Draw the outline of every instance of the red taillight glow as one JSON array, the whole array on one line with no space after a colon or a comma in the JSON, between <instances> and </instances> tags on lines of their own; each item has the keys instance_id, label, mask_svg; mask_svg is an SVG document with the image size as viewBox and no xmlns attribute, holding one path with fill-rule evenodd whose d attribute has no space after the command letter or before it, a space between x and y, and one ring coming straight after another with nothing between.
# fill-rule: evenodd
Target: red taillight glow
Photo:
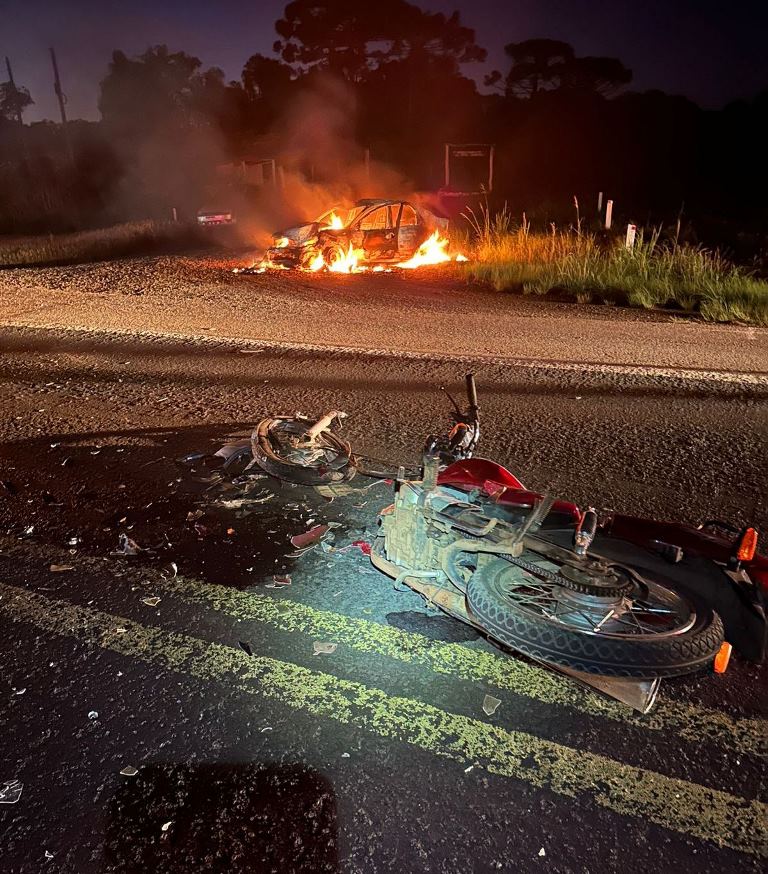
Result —
<instances>
[{"instance_id":1,"label":"red taillight glow","mask_svg":"<svg viewBox=\"0 0 768 874\"><path fill-rule=\"evenodd\" d=\"M736 551L736 559L741 562L751 562L756 552L758 538L758 534L755 528L750 527L744 530L740 537Z\"/></svg>"}]
</instances>

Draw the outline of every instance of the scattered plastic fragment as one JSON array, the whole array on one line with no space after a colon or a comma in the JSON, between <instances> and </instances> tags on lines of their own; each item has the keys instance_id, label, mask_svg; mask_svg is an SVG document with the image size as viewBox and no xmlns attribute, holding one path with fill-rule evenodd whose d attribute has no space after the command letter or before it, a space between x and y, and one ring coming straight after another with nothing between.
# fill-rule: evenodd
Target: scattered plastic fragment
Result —
<instances>
[{"instance_id":1,"label":"scattered plastic fragment","mask_svg":"<svg viewBox=\"0 0 768 874\"><path fill-rule=\"evenodd\" d=\"M167 832L172 824L173 821L169 821L162 824L161 829L162 832Z\"/></svg>"},{"instance_id":2,"label":"scattered plastic fragment","mask_svg":"<svg viewBox=\"0 0 768 874\"><path fill-rule=\"evenodd\" d=\"M539 857L544 857L546 854L545 850L543 847L539 850L539 854L538 852Z\"/></svg>"},{"instance_id":3,"label":"scattered plastic fragment","mask_svg":"<svg viewBox=\"0 0 768 874\"><path fill-rule=\"evenodd\" d=\"M54 573L71 571L74 570L74 566L70 565L51 564L49 570Z\"/></svg>"},{"instance_id":4,"label":"scattered plastic fragment","mask_svg":"<svg viewBox=\"0 0 768 874\"><path fill-rule=\"evenodd\" d=\"M260 729L260 733L264 733L270 731L271 731L274 729L270 726L266 726Z\"/></svg>"},{"instance_id":5,"label":"scattered plastic fragment","mask_svg":"<svg viewBox=\"0 0 768 874\"><path fill-rule=\"evenodd\" d=\"M91 720L97 720L99 715L97 711L93 710L88 712L88 718Z\"/></svg>"},{"instance_id":6,"label":"scattered plastic fragment","mask_svg":"<svg viewBox=\"0 0 768 874\"><path fill-rule=\"evenodd\" d=\"M293 536L290 539L291 545L298 549L302 549L309 546L312 546L318 543L322 537L329 529L329 525L316 525L307 531Z\"/></svg>"},{"instance_id":7,"label":"scattered plastic fragment","mask_svg":"<svg viewBox=\"0 0 768 874\"><path fill-rule=\"evenodd\" d=\"M46 849L44 852L44 856L46 860L50 860L53 859L55 854L51 853Z\"/></svg>"},{"instance_id":8,"label":"scattered plastic fragment","mask_svg":"<svg viewBox=\"0 0 768 874\"><path fill-rule=\"evenodd\" d=\"M170 562L168 568L161 571L161 576L168 578L175 578L178 574L178 565L174 562Z\"/></svg>"},{"instance_id":9,"label":"scattered plastic fragment","mask_svg":"<svg viewBox=\"0 0 768 874\"><path fill-rule=\"evenodd\" d=\"M27 536L29 536L33 534L35 526L33 525L29 525L24 529L23 534Z\"/></svg>"},{"instance_id":10,"label":"scattered plastic fragment","mask_svg":"<svg viewBox=\"0 0 768 874\"><path fill-rule=\"evenodd\" d=\"M15 695L19 696L25 694L26 690L27 691L26 687L19 689L15 689L15 687L12 687L13 691L14 691Z\"/></svg>"},{"instance_id":11,"label":"scattered plastic fragment","mask_svg":"<svg viewBox=\"0 0 768 874\"><path fill-rule=\"evenodd\" d=\"M23 789L23 783L17 780L0 782L0 803L13 804L19 801Z\"/></svg>"},{"instance_id":12,"label":"scattered plastic fragment","mask_svg":"<svg viewBox=\"0 0 768 874\"><path fill-rule=\"evenodd\" d=\"M138 769L130 765L123 768L119 773L124 776L131 777L135 777L138 773Z\"/></svg>"},{"instance_id":13,"label":"scattered plastic fragment","mask_svg":"<svg viewBox=\"0 0 768 874\"><path fill-rule=\"evenodd\" d=\"M350 754L346 752L344 753L342 753L341 756L343 758L350 758Z\"/></svg>"},{"instance_id":14,"label":"scattered plastic fragment","mask_svg":"<svg viewBox=\"0 0 768 874\"><path fill-rule=\"evenodd\" d=\"M115 634L122 634L127 633L128 628L122 627L117 627L114 631Z\"/></svg>"},{"instance_id":15,"label":"scattered plastic fragment","mask_svg":"<svg viewBox=\"0 0 768 874\"><path fill-rule=\"evenodd\" d=\"M371 545L367 541L361 540L353 541L351 545L360 549L363 554L367 555L371 555Z\"/></svg>"},{"instance_id":16,"label":"scattered plastic fragment","mask_svg":"<svg viewBox=\"0 0 768 874\"><path fill-rule=\"evenodd\" d=\"M314 653L315 655L324 654L332 654L337 648L337 643L328 643L315 641L313 644Z\"/></svg>"},{"instance_id":17,"label":"scattered plastic fragment","mask_svg":"<svg viewBox=\"0 0 768 874\"><path fill-rule=\"evenodd\" d=\"M161 599L156 596L151 597L142 599L142 603L150 607L155 607L160 603Z\"/></svg>"},{"instance_id":18,"label":"scattered plastic fragment","mask_svg":"<svg viewBox=\"0 0 768 874\"><path fill-rule=\"evenodd\" d=\"M111 552L110 556L122 556L120 555L131 556L136 555L143 551L141 547L132 539L122 532L119 536L119 545L118 549Z\"/></svg>"},{"instance_id":19,"label":"scattered plastic fragment","mask_svg":"<svg viewBox=\"0 0 768 874\"><path fill-rule=\"evenodd\" d=\"M484 698L482 707L485 714L489 716L493 714L501 703L501 700L492 696L486 694Z\"/></svg>"},{"instance_id":20,"label":"scattered plastic fragment","mask_svg":"<svg viewBox=\"0 0 768 874\"><path fill-rule=\"evenodd\" d=\"M188 522L193 522L198 519L202 517L204 514L203 510L197 508L196 510L188 512L186 518Z\"/></svg>"},{"instance_id":21,"label":"scattered plastic fragment","mask_svg":"<svg viewBox=\"0 0 768 874\"><path fill-rule=\"evenodd\" d=\"M472 771L474 767L473 763L472 765L470 765L463 771L466 773L468 773Z\"/></svg>"}]
</instances>

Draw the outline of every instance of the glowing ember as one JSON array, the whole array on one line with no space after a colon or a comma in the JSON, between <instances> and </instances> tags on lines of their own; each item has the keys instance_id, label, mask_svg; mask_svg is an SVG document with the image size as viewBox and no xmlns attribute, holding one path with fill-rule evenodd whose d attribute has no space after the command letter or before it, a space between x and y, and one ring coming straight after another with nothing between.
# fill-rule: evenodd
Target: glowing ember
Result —
<instances>
[{"instance_id":1,"label":"glowing ember","mask_svg":"<svg viewBox=\"0 0 768 874\"><path fill-rule=\"evenodd\" d=\"M398 268L413 269L428 265L434 265L451 261L467 260L463 255L450 256L447 251L449 240L440 236L436 230L417 250L409 260L396 264Z\"/></svg>"}]
</instances>

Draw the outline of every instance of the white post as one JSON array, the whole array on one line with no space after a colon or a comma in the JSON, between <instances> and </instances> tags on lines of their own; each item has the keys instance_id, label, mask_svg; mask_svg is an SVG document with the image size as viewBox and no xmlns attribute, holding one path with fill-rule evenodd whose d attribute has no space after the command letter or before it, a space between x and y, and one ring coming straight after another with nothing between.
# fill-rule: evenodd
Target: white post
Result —
<instances>
[{"instance_id":1,"label":"white post","mask_svg":"<svg viewBox=\"0 0 768 874\"><path fill-rule=\"evenodd\" d=\"M635 244L637 229L637 225L629 223L627 226L625 245L627 249L633 249Z\"/></svg>"},{"instance_id":2,"label":"white post","mask_svg":"<svg viewBox=\"0 0 768 874\"><path fill-rule=\"evenodd\" d=\"M598 194L597 205L597 210L598 214L602 214L603 197L603 193L601 190Z\"/></svg>"},{"instance_id":3,"label":"white post","mask_svg":"<svg viewBox=\"0 0 768 874\"><path fill-rule=\"evenodd\" d=\"M608 230L611 228L612 222L613 200L607 200L606 206L605 225L605 229Z\"/></svg>"},{"instance_id":4,"label":"white post","mask_svg":"<svg viewBox=\"0 0 768 874\"><path fill-rule=\"evenodd\" d=\"M178 222L177 208L173 206L172 211L172 218L173 222Z\"/></svg>"}]
</instances>

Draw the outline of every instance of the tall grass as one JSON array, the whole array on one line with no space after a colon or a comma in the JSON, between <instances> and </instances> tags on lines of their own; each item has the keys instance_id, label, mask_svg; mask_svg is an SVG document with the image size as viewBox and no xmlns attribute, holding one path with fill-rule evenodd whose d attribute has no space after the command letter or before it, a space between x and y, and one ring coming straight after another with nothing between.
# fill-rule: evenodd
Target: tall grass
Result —
<instances>
[{"instance_id":1,"label":"tall grass","mask_svg":"<svg viewBox=\"0 0 768 874\"><path fill-rule=\"evenodd\" d=\"M622 239L607 239L582 231L580 220L575 228L559 229L550 224L549 233L533 233L525 216L517 225L506 206L494 215L484 206L478 214L471 211L466 215L474 235L474 257L466 269L473 278L490 283L499 290L519 290L525 293L544 294L552 290L569 293L582 303L597 299L607 303L627 303L632 306L650 308L674 305L688 311L698 311L704 318L714 321L738 321L768 326L768 283L729 263L719 252L662 240L658 230L646 235L639 231L633 248L626 248Z\"/></svg>"},{"instance_id":2,"label":"tall grass","mask_svg":"<svg viewBox=\"0 0 768 874\"><path fill-rule=\"evenodd\" d=\"M121 224L101 229L68 234L21 237L0 238L0 267L29 266L82 263L164 251L176 251L198 245L202 237L195 227L179 223L147 220Z\"/></svg>"}]
</instances>

